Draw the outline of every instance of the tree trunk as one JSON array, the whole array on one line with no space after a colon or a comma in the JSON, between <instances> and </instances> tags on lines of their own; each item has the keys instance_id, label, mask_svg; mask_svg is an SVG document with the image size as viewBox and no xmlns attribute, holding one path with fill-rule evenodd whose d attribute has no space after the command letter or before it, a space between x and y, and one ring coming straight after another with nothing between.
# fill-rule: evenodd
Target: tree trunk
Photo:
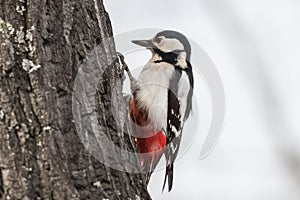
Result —
<instances>
[{"instance_id":1,"label":"tree trunk","mask_svg":"<svg viewBox=\"0 0 300 200\"><path fill-rule=\"evenodd\" d=\"M0 199L144 199L150 199L144 177L138 173L128 173L107 167L92 156L83 145L76 131L72 113L72 95L75 79L80 65L91 50L106 38L113 36L110 21L101 0L40 0L36 1L28 0L0 0L1 4L0 18L0 63L1 67L0 90ZM115 55L114 45L106 45L105 50L106 54L101 54L98 60L100 69L106 69L102 77L104 81L99 82L98 85L101 90L97 95L102 95L97 99L98 120L108 138L121 148L130 151L134 151L134 146L130 137L125 133L123 128L114 127L118 119L110 116L111 108L111 102L114 98L122 117L125 113L122 97L122 84L117 84L120 80L123 73L117 61L107 68L108 63ZM136 165L137 159L121 160L126 164ZM117 157L112 156L108 157L117 161ZM102 154L109 153L103 150Z\"/></svg>"}]
</instances>

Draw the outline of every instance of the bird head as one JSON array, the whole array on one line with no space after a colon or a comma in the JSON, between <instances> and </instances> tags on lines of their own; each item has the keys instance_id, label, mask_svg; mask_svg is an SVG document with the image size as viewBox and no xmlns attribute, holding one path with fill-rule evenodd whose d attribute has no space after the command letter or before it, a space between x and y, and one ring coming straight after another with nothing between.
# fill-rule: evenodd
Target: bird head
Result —
<instances>
[{"instance_id":1,"label":"bird head","mask_svg":"<svg viewBox=\"0 0 300 200\"><path fill-rule=\"evenodd\" d=\"M177 65L180 67L185 68L186 66L186 61L190 60L191 51L191 47L187 38L182 34L178 32L174 31L173 31L168 30L157 33L152 39L148 40L134 40L132 41L133 43L147 48L151 50L156 61L162 60L163 61L167 61Z\"/></svg>"}]
</instances>

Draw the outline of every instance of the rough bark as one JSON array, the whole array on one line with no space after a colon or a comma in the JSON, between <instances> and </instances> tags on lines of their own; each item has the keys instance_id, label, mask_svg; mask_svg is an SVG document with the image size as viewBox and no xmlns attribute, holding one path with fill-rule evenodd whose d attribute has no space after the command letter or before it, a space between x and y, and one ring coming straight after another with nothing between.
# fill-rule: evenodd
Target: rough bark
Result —
<instances>
[{"instance_id":1,"label":"rough bark","mask_svg":"<svg viewBox=\"0 0 300 200\"><path fill-rule=\"evenodd\" d=\"M101 0L40 0L36 1L28 0L0 0L0 66L0 176L0 199L150 199L142 175L126 173L112 169L102 164L87 151L81 142L74 126L72 112L72 94L73 84L80 64L91 50L105 38L112 36L110 20ZM112 86L120 79L123 72L119 70L118 63L114 63L106 72L104 76L105 81L99 83L99 88L104 88L98 101L98 106L100 110L98 121L105 127L107 136L119 146L127 150L134 150L131 139L121 129L114 127L116 119L106 114L111 110L110 103L112 95L116 96L121 112L125 112L122 108L122 89L120 84L116 89L112 90ZM113 46L105 46L107 54L101 56L101 67L105 66L115 53L115 50ZM137 160L126 160L123 162L137 162Z\"/></svg>"}]
</instances>

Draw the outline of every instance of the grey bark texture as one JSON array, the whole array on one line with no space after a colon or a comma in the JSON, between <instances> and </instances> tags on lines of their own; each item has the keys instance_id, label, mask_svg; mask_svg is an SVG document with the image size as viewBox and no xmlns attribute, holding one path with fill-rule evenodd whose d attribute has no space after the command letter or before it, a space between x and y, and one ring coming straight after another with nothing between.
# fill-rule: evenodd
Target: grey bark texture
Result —
<instances>
[{"instance_id":1,"label":"grey bark texture","mask_svg":"<svg viewBox=\"0 0 300 200\"><path fill-rule=\"evenodd\" d=\"M72 93L74 81L79 67L89 52L105 38L113 36L110 20L101 0L13 0L0 0L0 117L0 199L20 199L24 200L35 199L150 199L144 178L140 173L132 174L112 169L104 165L92 156L84 147L75 129L72 113ZM122 129L115 127L116 119L110 116L112 95L114 96L120 109L120 116L124 115L124 106L122 100L122 84L116 84L121 79L123 72L115 61L105 72L103 80L99 85L101 96L97 101L99 112L98 121L105 129L106 134L117 146L130 151L134 151L134 146L130 137ZM115 53L113 45L104 47L106 54L101 55L100 67L105 67ZM125 160L121 162L138 162L138 160ZM109 159L114 159L113 154Z\"/></svg>"}]
</instances>

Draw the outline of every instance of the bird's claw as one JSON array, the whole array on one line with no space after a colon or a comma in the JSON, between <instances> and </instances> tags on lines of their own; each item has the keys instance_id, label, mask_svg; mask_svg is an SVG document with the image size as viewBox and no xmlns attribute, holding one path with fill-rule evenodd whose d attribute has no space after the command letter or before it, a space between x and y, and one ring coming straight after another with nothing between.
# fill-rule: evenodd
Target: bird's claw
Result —
<instances>
[{"instance_id":1,"label":"bird's claw","mask_svg":"<svg viewBox=\"0 0 300 200\"><path fill-rule=\"evenodd\" d=\"M124 55L119 52L117 52L118 60L119 58L119 63L121 64L123 72L125 69L128 73L129 69L127 65L124 60Z\"/></svg>"}]
</instances>

